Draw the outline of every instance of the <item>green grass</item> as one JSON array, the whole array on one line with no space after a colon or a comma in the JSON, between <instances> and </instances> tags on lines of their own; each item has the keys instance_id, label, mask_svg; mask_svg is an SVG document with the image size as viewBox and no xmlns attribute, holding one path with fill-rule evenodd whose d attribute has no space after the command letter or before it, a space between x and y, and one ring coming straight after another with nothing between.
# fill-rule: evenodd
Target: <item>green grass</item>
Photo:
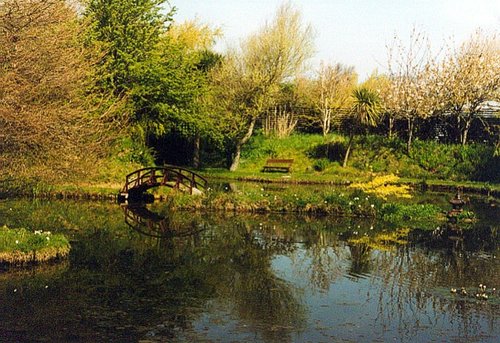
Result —
<instances>
[{"instance_id":1,"label":"green grass","mask_svg":"<svg viewBox=\"0 0 500 343\"><path fill-rule=\"evenodd\" d=\"M278 139L267 138L261 135L256 135L243 150L240 167L241 171L250 171L256 173L260 173L264 164L268 158L281 158L294 159L292 170L293 174L307 175L316 173L314 167L318 160L325 156L315 156L314 148L332 142L344 140L341 136L331 134L325 137L318 135L292 135L286 138ZM331 165L324 165L323 172L327 173L336 166L332 163Z\"/></svg>"},{"instance_id":2,"label":"green grass","mask_svg":"<svg viewBox=\"0 0 500 343\"><path fill-rule=\"evenodd\" d=\"M364 181L369 179L370 175L369 171L355 169L350 166L342 168L338 160L321 155L325 145L337 145L345 141L343 137L335 134L331 134L325 137L318 135L308 135L300 134L281 139L272 139L259 135L255 135L243 149L240 165L237 171L231 172L221 169L207 168L201 172L210 177L234 179L268 180L288 182L345 184L355 181ZM262 169L268 158L285 158L294 160L290 173L270 172L263 172Z\"/></svg>"},{"instance_id":3,"label":"green grass","mask_svg":"<svg viewBox=\"0 0 500 343\"><path fill-rule=\"evenodd\" d=\"M320 183L343 184L368 181L376 175L393 174L402 178L400 182L417 184L424 181L429 185L440 185L454 187L464 186L476 189L500 190L500 157L493 157L493 147L480 144L472 144L465 146L453 144L442 144L432 141L414 141L412 153L407 154L405 142L400 139L389 139L377 135L359 136L355 138L352 154L347 167L343 168L341 164L345 153L346 138L337 134L330 134L325 137L317 134L300 134L281 139L267 138L261 135L255 135L243 149L240 166L236 172L219 169L206 169L201 172L210 177L217 178L278 181L292 183ZM262 168L268 158L293 158L294 162L290 173L276 173L262 172Z\"/></svg>"},{"instance_id":4,"label":"green grass","mask_svg":"<svg viewBox=\"0 0 500 343\"><path fill-rule=\"evenodd\" d=\"M462 182L467 181L478 181L494 183L500 183L500 157L493 157L494 147L475 143L464 146L457 144L444 144L433 141L427 141L415 140L411 152L407 154L404 142L399 139L389 139L380 136L370 135L357 137L355 142L357 147L353 153L351 165L358 169L367 169L374 172L391 173L401 177L440 180L449 180Z\"/></svg>"},{"instance_id":5,"label":"green grass","mask_svg":"<svg viewBox=\"0 0 500 343\"><path fill-rule=\"evenodd\" d=\"M211 179L245 180L311 184L317 183L326 184L344 185L356 182L366 182L371 180L377 175L393 174L399 176L402 183L448 186L452 188L461 187L484 191L500 192L500 156L493 157L493 147L481 144L459 145L416 140L411 153L407 155L405 142L399 138L391 139L376 135L359 136L354 139L353 149L347 167L341 166L345 152L347 138L338 134L330 134L325 137L318 134L295 134L282 139L268 138L257 132L243 148L240 165L237 171L231 173L226 169L208 167L198 172ZM39 196L54 195L64 197L68 194L115 195L122 187L127 174L141 167L140 160L147 164L152 162L144 157L150 156L140 149L134 147L131 141L123 140L113 156L105 160L86 178L55 184L28 184L26 189L0 183L0 194L6 189L13 193ZM294 159L291 171L287 173L273 172L263 172L262 169L268 158L279 158Z\"/></svg>"},{"instance_id":6,"label":"green grass","mask_svg":"<svg viewBox=\"0 0 500 343\"><path fill-rule=\"evenodd\" d=\"M69 254L70 248L69 242L65 236L61 234L53 234L47 230L46 232L40 231L30 232L23 228L15 229L11 229L6 226L0 227L0 264L17 265L24 265L34 263L38 263L47 262L56 259L65 257Z\"/></svg>"},{"instance_id":7,"label":"green grass","mask_svg":"<svg viewBox=\"0 0 500 343\"><path fill-rule=\"evenodd\" d=\"M390 203L386 203L381 206L379 213L379 217L386 222L405 224L419 222L417 223L434 222L438 218L444 219L442 211L438 206L431 204L410 204Z\"/></svg>"},{"instance_id":8,"label":"green grass","mask_svg":"<svg viewBox=\"0 0 500 343\"><path fill-rule=\"evenodd\" d=\"M435 205L410 203L407 199L403 204L396 196L386 201L357 189L331 186L317 187L288 187L280 189L252 184L238 184L237 189L227 190L210 190L203 196L194 197L180 194L172 195L167 198L171 209L222 211L222 212L273 213L295 213L329 215L338 217L369 218L382 220L387 223L407 227L420 227L423 223L425 227L436 227L428 224L438 224L446 219L444 215L445 210Z\"/></svg>"}]
</instances>

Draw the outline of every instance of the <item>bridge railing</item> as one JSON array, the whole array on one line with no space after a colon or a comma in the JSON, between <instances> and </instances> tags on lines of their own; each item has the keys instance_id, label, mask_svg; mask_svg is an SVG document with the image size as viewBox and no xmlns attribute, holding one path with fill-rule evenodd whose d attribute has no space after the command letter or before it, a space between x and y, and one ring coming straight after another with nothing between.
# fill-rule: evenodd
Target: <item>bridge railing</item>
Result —
<instances>
[{"instance_id":1,"label":"bridge railing","mask_svg":"<svg viewBox=\"0 0 500 343\"><path fill-rule=\"evenodd\" d=\"M127 193L132 189L142 190L144 191L149 188L162 185L166 185L175 188L180 189L181 185L192 194L194 188L202 190L206 189L208 182L204 177L188 169L181 167L169 165L166 165L161 167L148 167L137 170L131 173L126 176L126 182L122 190L122 193Z\"/></svg>"},{"instance_id":2,"label":"bridge railing","mask_svg":"<svg viewBox=\"0 0 500 343\"><path fill-rule=\"evenodd\" d=\"M207 188L208 181L200 175L192 171L182 167L167 165L165 171L172 171L176 173L178 177L180 177L179 181L185 186L190 188L190 193L192 193L192 187L202 190Z\"/></svg>"}]
</instances>

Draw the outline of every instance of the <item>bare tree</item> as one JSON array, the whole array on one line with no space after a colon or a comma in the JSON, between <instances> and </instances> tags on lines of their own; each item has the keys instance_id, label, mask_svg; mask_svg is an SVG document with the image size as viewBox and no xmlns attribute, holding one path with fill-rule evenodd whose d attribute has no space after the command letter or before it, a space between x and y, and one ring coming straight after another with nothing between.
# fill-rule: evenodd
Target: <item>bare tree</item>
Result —
<instances>
[{"instance_id":1,"label":"bare tree","mask_svg":"<svg viewBox=\"0 0 500 343\"><path fill-rule=\"evenodd\" d=\"M348 107L352 92L356 85L358 79L353 67L348 67L341 64L336 64L335 66L327 65L322 63L318 72L318 77L315 83L313 94L315 101L315 105L320 115L319 120L321 124L323 136L325 136L330 132L333 116L339 113L339 110Z\"/></svg>"},{"instance_id":2,"label":"bare tree","mask_svg":"<svg viewBox=\"0 0 500 343\"><path fill-rule=\"evenodd\" d=\"M264 134L268 136L276 136L277 138L281 138L288 137L292 133L295 128L297 124L298 120L297 116L293 109L289 108L285 105L276 105L272 110L268 110L264 119L264 124L263 126Z\"/></svg>"},{"instance_id":3,"label":"bare tree","mask_svg":"<svg viewBox=\"0 0 500 343\"><path fill-rule=\"evenodd\" d=\"M98 118L91 118L86 111L88 105L84 96L85 80L89 72L89 65L85 59L83 49L77 37L81 34L76 15L63 1L51 0L7 0L0 3L0 126L0 156L1 170L6 172L2 176L13 179L26 179L30 177L37 180L52 180L58 178L66 178L76 172L87 173L92 169L88 167L100 149L103 126Z\"/></svg>"}]
</instances>

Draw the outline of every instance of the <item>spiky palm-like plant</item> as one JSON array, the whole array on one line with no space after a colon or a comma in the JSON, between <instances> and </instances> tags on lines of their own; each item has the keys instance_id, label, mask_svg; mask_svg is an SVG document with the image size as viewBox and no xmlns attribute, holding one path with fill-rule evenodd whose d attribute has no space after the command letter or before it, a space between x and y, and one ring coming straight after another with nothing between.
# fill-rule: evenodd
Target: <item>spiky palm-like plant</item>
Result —
<instances>
[{"instance_id":1,"label":"spiky palm-like plant","mask_svg":"<svg viewBox=\"0 0 500 343\"><path fill-rule=\"evenodd\" d=\"M366 126L375 126L380 118L381 106L381 102L378 94L369 88L362 87L354 90L352 95L354 99L354 102L351 111L351 116L354 122L353 126L351 127L348 145L343 163L343 167L346 166L351 151L352 143L356 129L362 128Z\"/></svg>"}]
</instances>

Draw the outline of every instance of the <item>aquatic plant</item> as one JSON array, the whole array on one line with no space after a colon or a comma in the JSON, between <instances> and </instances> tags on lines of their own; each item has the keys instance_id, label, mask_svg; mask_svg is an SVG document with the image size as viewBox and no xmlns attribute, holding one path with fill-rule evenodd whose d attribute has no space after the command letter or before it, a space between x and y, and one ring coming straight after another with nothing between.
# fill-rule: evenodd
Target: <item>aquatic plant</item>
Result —
<instances>
[{"instance_id":1,"label":"aquatic plant","mask_svg":"<svg viewBox=\"0 0 500 343\"><path fill-rule=\"evenodd\" d=\"M387 222L396 223L401 223L429 221L434 221L443 216L442 211L438 206L431 204L412 204L390 203L386 203L381 206L379 213L380 218Z\"/></svg>"},{"instance_id":2,"label":"aquatic plant","mask_svg":"<svg viewBox=\"0 0 500 343\"><path fill-rule=\"evenodd\" d=\"M468 222L472 222L477 220L476 214L472 211L463 211L459 213L458 213L456 217L458 221Z\"/></svg>"}]
</instances>

